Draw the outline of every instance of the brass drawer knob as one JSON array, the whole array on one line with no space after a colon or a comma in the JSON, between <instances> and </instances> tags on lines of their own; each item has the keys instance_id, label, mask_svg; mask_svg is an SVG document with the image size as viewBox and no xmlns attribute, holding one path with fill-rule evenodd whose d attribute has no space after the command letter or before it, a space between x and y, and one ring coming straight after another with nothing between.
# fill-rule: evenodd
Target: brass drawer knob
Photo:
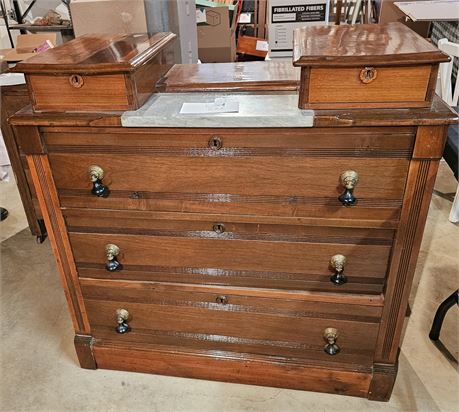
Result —
<instances>
[{"instance_id":1,"label":"brass drawer knob","mask_svg":"<svg viewBox=\"0 0 459 412\"><path fill-rule=\"evenodd\" d=\"M102 180L104 176L104 172L102 168L96 165L92 165L88 168L88 172L90 180L93 185L91 192L94 195L100 197L106 197L109 195L109 191L108 187L103 184Z\"/></svg>"},{"instance_id":2,"label":"brass drawer knob","mask_svg":"<svg viewBox=\"0 0 459 412\"><path fill-rule=\"evenodd\" d=\"M213 225L213 231L218 234L221 234L225 232L225 228L224 224L220 223L218 223Z\"/></svg>"},{"instance_id":3,"label":"brass drawer knob","mask_svg":"<svg viewBox=\"0 0 459 412\"><path fill-rule=\"evenodd\" d=\"M117 245L113 244L107 244L105 248L105 249L107 260L105 267L107 271L114 272L122 269L122 267L121 263L117 260L117 256L118 256L120 252L120 248Z\"/></svg>"},{"instance_id":4,"label":"brass drawer knob","mask_svg":"<svg viewBox=\"0 0 459 412\"><path fill-rule=\"evenodd\" d=\"M335 271L335 273L330 277L330 281L335 284L337 285L341 285L347 282L347 278L344 273L344 268L346 264L347 260L345 256L340 254L335 254L337 255L332 256L330 260L330 265Z\"/></svg>"},{"instance_id":5,"label":"brass drawer knob","mask_svg":"<svg viewBox=\"0 0 459 412\"><path fill-rule=\"evenodd\" d=\"M334 328L326 328L323 335L324 338L327 343L324 347L324 351L328 354L333 356L334 355L338 354L340 352L340 348L336 343L337 338L338 340L338 330Z\"/></svg>"},{"instance_id":6,"label":"brass drawer knob","mask_svg":"<svg viewBox=\"0 0 459 412\"><path fill-rule=\"evenodd\" d=\"M222 304L224 305L228 303L228 298L226 296L222 295L221 295L217 297L216 300L217 303Z\"/></svg>"},{"instance_id":7,"label":"brass drawer knob","mask_svg":"<svg viewBox=\"0 0 459 412\"><path fill-rule=\"evenodd\" d=\"M353 170L347 170L342 173L340 177L341 184L343 185L345 189L344 193L339 196L339 201L345 206L350 206L354 205L357 201L356 197L354 196L353 192L359 180L359 176L357 172Z\"/></svg>"},{"instance_id":8,"label":"brass drawer knob","mask_svg":"<svg viewBox=\"0 0 459 412\"><path fill-rule=\"evenodd\" d=\"M127 322L129 318L130 314L129 313L126 309L116 309L116 315L117 321L116 332L120 334L122 334L126 333L130 331L130 328Z\"/></svg>"},{"instance_id":9,"label":"brass drawer knob","mask_svg":"<svg viewBox=\"0 0 459 412\"><path fill-rule=\"evenodd\" d=\"M208 144L210 149L215 150L215 151L221 149L223 145L222 139L218 136L212 136L209 140Z\"/></svg>"}]
</instances>

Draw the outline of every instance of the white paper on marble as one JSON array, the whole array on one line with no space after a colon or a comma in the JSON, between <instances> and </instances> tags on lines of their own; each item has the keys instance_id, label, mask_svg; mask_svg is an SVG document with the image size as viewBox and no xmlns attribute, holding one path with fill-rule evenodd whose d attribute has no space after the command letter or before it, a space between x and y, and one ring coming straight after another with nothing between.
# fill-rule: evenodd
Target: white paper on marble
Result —
<instances>
[{"instance_id":1,"label":"white paper on marble","mask_svg":"<svg viewBox=\"0 0 459 412\"><path fill-rule=\"evenodd\" d=\"M25 78L24 74L20 73L5 73L0 75L0 86L17 85L26 83L25 82Z\"/></svg>"},{"instance_id":2,"label":"white paper on marble","mask_svg":"<svg viewBox=\"0 0 459 412\"><path fill-rule=\"evenodd\" d=\"M179 113L182 114L205 114L228 113L237 113L239 110L239 105L238 101L224 98L217 98L212 102L208 103L202 102L187 102L183 103Z\"/></svg>"}]
</instances>

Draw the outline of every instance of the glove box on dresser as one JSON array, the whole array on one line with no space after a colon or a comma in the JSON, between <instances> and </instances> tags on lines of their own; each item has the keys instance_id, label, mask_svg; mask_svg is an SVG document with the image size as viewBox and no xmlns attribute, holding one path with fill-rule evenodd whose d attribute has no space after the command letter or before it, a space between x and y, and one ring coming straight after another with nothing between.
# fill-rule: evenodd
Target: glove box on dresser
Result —
<instances>
[{"instance_id":1,"label":"glove box on dresser","mask_svg":"<svg viewBox=\"0 0 459 412\"><path fill-rule=\"evenodd\" d=\"M24 63L19 63L13 71L25 73L32 104L35 111L51 112L74 111L109 111L132 110L140 108L155 90L156 82L175 64L173 46L176 36L170 33L125 35L99 34L95 35L87 34L51 50L46 56L38 55Z\"/></svg>"},{"instance_id":2,"label":"glove box on dresser","mask_svg":"<svg viewBox=\"0 0 459 412\"><path fill-rule=\"evenodd\" d=\"M448 125L458 118L439 98L422 100L422 107L409 109L396 99L386 108L306 110L298 109L298 73L281 65L180 66L165 74L157 86L167 93L154 93L141 109L126 112L107 94L98 111L81 113L80 93L69 81L74 74L86 78L89 50L81 50L77 39L25 63L17 68L27 73L30 93L37 93L35 78L58 76L70 86L67 103L54 113L23 109L10 119L27 159L56 259L75 330L75 346L82 368L104 368L352 395L377 400L389 400L396 377L403 322L430 199ZM237 101L238 112L211 114L179 114L184 102L210 104L218 98ZM395 26L385 26L388 44L397 36L402 51L407 40L415 50L426 48L424 41ZM118 39L101 50L89 74L104 72L106 62L112 62ZM315 33L318 44L339 42L339 32L325 27ZM55 102L53 89L41 89L36 110ZM424 65L432 67L445 57L432 49ZM156 80L157 71L138 71L140 83ZM362 43L349 43L345 53L362 56ZM363 40L370 30L364 26L352 28ZM374 101L362 88L357 102ZM139 53L148 55L158 48L154 44ZM386 68L382 55L375 70ZM81 93L81 101L88 107L88 95ZM385 57L390 64L395 57L387 52ZM337 85L338 104L344 103Z\"/></svg>"},{"instance_id":3,"label":"glove box on dresser","mask_svg":"<svg viewBox=\"0 0 459 412\"><path fill-rule=\"evenodd\" d=\"M305 27L294 30L294 49L293 64L301 69L301 88L299 98L299 107L315 109L342 108L401 108L430 107L434 95L439 63L449 61L449 56L439 50L433 45L403 24L397 22L385 24L322 26Z\"/></svg>"}]
</instances>

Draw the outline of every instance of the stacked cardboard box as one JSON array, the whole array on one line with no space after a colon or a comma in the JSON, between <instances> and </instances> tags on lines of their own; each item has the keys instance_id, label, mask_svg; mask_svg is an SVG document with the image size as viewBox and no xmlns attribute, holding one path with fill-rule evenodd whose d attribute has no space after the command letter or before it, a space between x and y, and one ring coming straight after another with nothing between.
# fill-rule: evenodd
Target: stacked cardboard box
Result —
<instances>
[{"instance_id":1,"label":"stacked cardboard box","mask_svg":"<svg viewBox=\"0 0 459 412\"><path fill-rule=\"evenodd\" d=\"M235 60L236 52L236 40L237 14L238 4L230 4L215 2L204 0L196 0L198 44L198 56L202 63L231 62Z\"/></svg>"}]
</instances>

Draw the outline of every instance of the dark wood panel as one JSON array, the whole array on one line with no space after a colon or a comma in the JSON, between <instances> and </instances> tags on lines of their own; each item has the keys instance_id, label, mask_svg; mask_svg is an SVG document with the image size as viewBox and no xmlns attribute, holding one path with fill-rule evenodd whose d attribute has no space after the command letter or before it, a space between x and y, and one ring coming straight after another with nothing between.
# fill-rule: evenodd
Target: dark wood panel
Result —
<instances>
[{"instance_id":1,"label":"dark wood panel","mask_svg":"<svg viewBox=\"0 0 459 412\"><path fill-rule=\"evenodd\" d=\"M368 365L372 360L374 345L379 324L380 307L362 307L358 305L345 305L316 302L304 302L300 300L277 299L247 295L233 295L220 288L213 293L201 293L199 289L191 291L182 291L178 288L174 291L160 285L110 282L105 286L95 285L91 281L83 282L83 292L90 322L93 327L115 327L115 310L122 307L130 312L129 324L133 332L173 337L177 340L189 340L234 343L233 351L240 345L248 345L261 352L265 352L263 347L268 347L281 356L284 346L295 352L297 357L313 357L314 352L324 360L340 362L340 356L331 357L323 352L323 331L328 327L336 327L339 332L339 340L342 353L358 354L360 363L365 358ZM228 303L216 303L223 294ZM125 339L129 340L129 332Z\"/></svg>"},{"instance_id":2,"label":"dark wood panel","mask_svg":"<svg viewBox=\"0 0 459 412\"><path fill-rule=\"evenodd\" d=\"M134 210L129 210L72 208L63 208L62 211L69 225L80 226L99 226L123 227L123 221L130 228L137 227L137 222L143 222L150 227L154 222L167 221L172 222L177 220L193 226L197 221L200 226L204 222L230 222L237 224L280 226L307 226L311 228L317 227L328 228L350 228L363 229L363 233L377 233L384 238L392 236L390 230L398 227L397 222L389 220L381 221L371 219L367 220L361 219L352 221L340 219L336 215L332 218L320 217L309 218L296 216L292 217L252 215L243 215L207 213L165 212ZM110 225L104 224L103 219L109 219ZM388 229L381 231L372 231L372 229Z\"/></svg>"},{"instance_id":3,"label":"dark wood panel","mask_svg":"<svg viewBox=\"0 0 459 412\"><path fill-rule=\"evenodd\" d=\"M322 290L340 293L344 292L381 293L384 283L391 247L390 245L379 245L324 243L226 239L207 238L203 237L137 236L132 235L71 233L70 237L80 276L95 277L109 277L178 282L202 283L288 289L315 290ZM347 261L345 272L349 283L337 287L329 279L334 272L330 265L330 258L336 254L345 254ZM118 259L124 268L116 273L104 273L105 258L105 245L110 243L118 245L121 251Z\"/></svg>"},{"instance_id":4,"label":"dark wood panel","mask_svg":"<svg viewBox=\"0 0 459 412\"><path fill-rule=\"evenodd\" d=\"M277 203L276 196L287 197L280 200L294 202L298 196L300 202L308 202L317 197L320 205L337 203L337 198L344 190L339 181L341 173L346 170L356 170L359 174L359 182L355 192L356 197L371 203L378 204L378 200L400 200L403 195L409 161L402 159L384 159L336 158L332 159L299 157L295 158L269 156L265 157L185 157L181 158L164 156L133 155L79 154L53 153L49 155L58 189L90 190L91 186L88 176L88 168L92 165L99 165L104 171L104 183L115 193L122 190L127 198L134 192L171 194L172 198L177 194L180 200L181 193L190 194L202 194L210 197L210 201L231 201L231 195L241 195L250 198L265 197L268 202ZM141 173L133 166L142 164Z\"/></svg>"},{"instance_id":5,"label":"dark wood panel","mask_svg":"<svg viewBox=\"0 0 459 412\"><path fill-rule=\"evenodd\" d=\"M146 152L157 155L172 154L192 156L212 156L219 157L252 155L265 156L273 154L294 157L307 155L312 156L396 157L405 158L410 156L414 142L415 129L411 127L368 127L344 129L338 132L333 128L279 129L274 128L264 129L183 129L127 128L99 128L96 135L93 129L78 127L45 127L43 131L43 137L50 152L117 153L135 154ZM209 139L216 136L222 139L222 148L217 151L208 149Z\"/></svg>"},{"instance_id":6,"label":"dark wood panel","mask_svg":"<svg viewBox=\"0 0 459 412\"><path fill-rule=\"evenodd\" d=\"M212 380L270 386L324 392L329 392L357 396L366 397L371 380L371 371L341 370L309 366L305 363L293 362L286 360L273 360L267 357L255 356L238 357L233 354L225 356L219 356L214 353L194 353L178 351L174 347L167 350L159 350L153 347L145 350L145 345L134 346L130 344L126 345L115 344L111 341L99 340L94 347L94 351L98 367L108 369L133 371Z\"/></svg>"},{"instance_id":7,"label":"dark wood panel","mask_svg":"<svg viewBox=\"0 0 459 412\"><path fill-rule=\"evenodd\" d=\"M88 189L82 190L61 190L59 196L62 207L69 208L81 208L144 211L165 212L175 212L242 215L289 218L298 219L340 219L343 225L350 226L362 226L362 222L370 222L372 226L380 227L387 225L391 227L397 227L402 201L367 201L362 198L356 206L348 208L341 205L337 198L329 199L321 199L278 197L222 196L218 198L209 194L201 194L197 195L132 192L111 192L109 198L101 198L93 196ZM323 204L328 201L333 204Z\"/></svg>"}]
</instances>

